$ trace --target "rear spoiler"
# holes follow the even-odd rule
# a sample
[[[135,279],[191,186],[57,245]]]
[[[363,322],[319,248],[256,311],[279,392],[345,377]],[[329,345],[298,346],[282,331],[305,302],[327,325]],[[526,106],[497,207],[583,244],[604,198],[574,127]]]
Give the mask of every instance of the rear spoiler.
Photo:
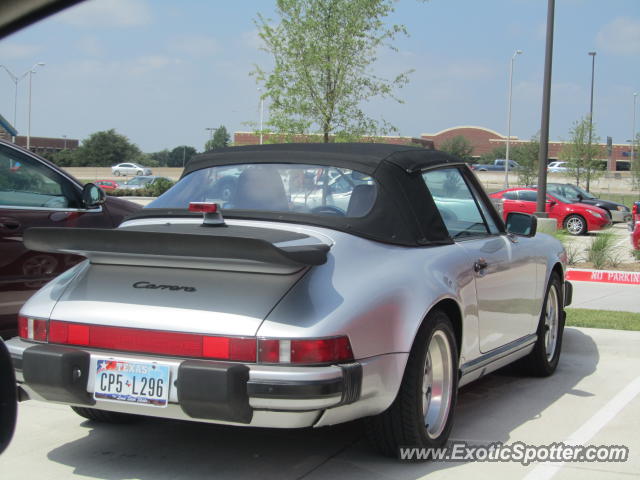
[[[330,246],[322,243],[284,247],[278,247],[268,241],[263,239],[218,235],[194,235],[175,233],[165,233],[117,229],[112,230],[81,228],[30,228],[25,231],[23,237],[25,246],[31,250],[54,253],[74,254],[86,257],[94,264],[131,265],[240,271],[264,273],[290,274],[310,266],[325,264]]]

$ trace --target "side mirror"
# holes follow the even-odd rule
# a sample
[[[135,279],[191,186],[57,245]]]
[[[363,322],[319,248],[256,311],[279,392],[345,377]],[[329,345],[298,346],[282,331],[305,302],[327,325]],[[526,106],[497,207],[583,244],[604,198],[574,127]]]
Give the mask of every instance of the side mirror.
[[[17,404],[16,383],[14,375],[13,365],[8,351],[0,338],[0,454],[4,451],[10,443],[15,427],[17,415]]]
[[[528,214],[515,212],[511,212],[507,216],[506,225],[507,232],[517,235],[527,237],[531,237],[535,236],[537,229],[537,217]]]
[[[556,201],[552,200],[547,200],[547,203],[552,207],[556,205],[557,204]]]
[[[580,193],[578,193],[577,196],[578,201],[581,202],[584,200],[584,196]]]
[[[82,200],[84,208],[94,208],[98,206],[103,204],[106,200],[106,196],[105,192],[93,183],[89,183],[84,185],[82,192]]]

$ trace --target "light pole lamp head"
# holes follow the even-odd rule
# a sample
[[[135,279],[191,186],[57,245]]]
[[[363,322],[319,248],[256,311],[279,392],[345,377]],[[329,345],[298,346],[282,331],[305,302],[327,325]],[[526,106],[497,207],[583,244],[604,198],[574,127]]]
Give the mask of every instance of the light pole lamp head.
[[[590,51],[592,52],[588,52],[588,56],[589,55],[593,57],[595,57],[596,53],[595,51]]]
[[[516,50],[515,53],[517,55],[522,54],[523,52],[523,50]]]

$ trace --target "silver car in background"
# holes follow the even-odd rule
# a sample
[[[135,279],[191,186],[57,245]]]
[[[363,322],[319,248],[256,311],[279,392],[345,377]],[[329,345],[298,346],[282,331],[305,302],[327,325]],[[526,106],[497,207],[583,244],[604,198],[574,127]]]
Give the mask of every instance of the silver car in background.
[[[111,167],[113,175],[117,176],[138,175],[152,175],[152,169],[138,165],[134,163],[122,163]]]
[[[510,213],[505,226],[472,171],[462,161],[440,152],[418,148],[377,144],[286,144],[226,148],[200,155],[188,164],[180,182],[113,231],[32,229],[24,233],[28,248],[79,253],[88,259],[48,284],[25,304],[19,317],[20,335],[8,342],[22,398],[67,404],[83,417],[104,422],[131,421],[140,415],[245,426],[283,428],[321,427],[363,418],[372,445],[384,454],[396,456],[400,446],[435,447],[443,445],[452,427],[458,388],[516,360],[527,374],[549,376],[559,363],[566,306],[571,300],[571,285],[563,280],[567,260],[562,245],[550,235],[536,233],[536,219],[526,214]],[[233,179],[233,188],[221,199],[220,181]],[[339,189],[330,188],[336,178],[352,179]],[[345,204],[337,202],[334,196],[349,197]]]
[[[119,184],[119,189],[124,190],[135,190],[147,187],[152,185],[160,179],[164,179],[172,183],[174,182],[170,179],[165,177],[155,176],[137,176],[123,183]]]

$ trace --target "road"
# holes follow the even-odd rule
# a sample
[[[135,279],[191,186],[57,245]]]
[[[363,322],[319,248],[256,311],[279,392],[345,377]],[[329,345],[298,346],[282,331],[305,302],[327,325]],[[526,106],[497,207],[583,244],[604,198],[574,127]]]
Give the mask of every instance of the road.
[[[541,446],[573,437],[579,443],[595,445],[609,444],[626,445],[631,449],[631,458],[625,463],[538,464],[525,467],[517,463],[402,463],[379,456],[370,450],[357,423],[316,430],[289,431],[237,428],[150,419],[134,425],[101,425],[85,421],[63,406],[28,402],[20,404],[18,425],[14,442],[0,459],[1,479],[8,480],[35,478],[39,480],[88,479],[120,480],[129,479],[157,480],[204,479],[331,479],[346,478],[374,480],[427,478],[431,480],[472,477],[476,480],[501,478],[556,479],[574,480],[637,478],[640,473],[640,382],[640,332],[569,328],[566,332],[561,364],[555,376],[545,379],[520,377],[516,372],[501,371],[461,389],[452,439],[478,444],[524,442]]]

